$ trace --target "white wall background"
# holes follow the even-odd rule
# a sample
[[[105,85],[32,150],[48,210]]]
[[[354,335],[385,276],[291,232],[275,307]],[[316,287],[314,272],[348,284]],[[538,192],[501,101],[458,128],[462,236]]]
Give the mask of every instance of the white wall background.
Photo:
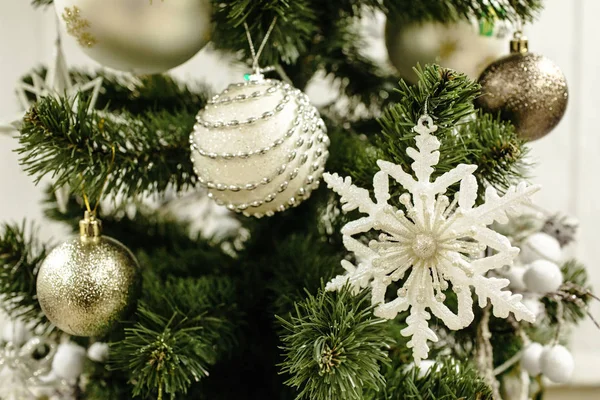
[[[538,163],[535,180],[548,189],[537,197],[539,204],[548,210],[565,212],[580,218],[580,238],[572,252],[588,266],[593,284],[600,294],[600,244],[597,239],[600,222],[600,190],[598,186],[600,166],[600,50],[598,45],[600,5],[599,0],[546,0],[546,8],[535,25],[527,29],[532,51],[544,54],[561,67],[568,79],[570,91],[570,103],[565,117],[556,130],[546,137],[532,144],[533,159]],[[13,94],[15,82],[35,64],[50,62],[52,55],[52,43],[55,37],[55,18],[52,8],[44,12],[32,10],[27,0],[0,0],[0,119],[13,115],[19,109]],[[42,221],[40,206],[41,187],[35,187],[19,166],[15,152],[16,140],[0,135],[0,221],[19,221],[23,218]],[[600,332],[588,320],[576,330],[572,344],[577,366],[573,384],[600,384]],[[238,71],[223,68],[223,61],[206,49],[188,63],[174,71],[179,76],[188,76],[209,81],[219,90],[241,75]],[[71,65],[93,65],[68,37],[65,42],[66,61]],[[40,231],[43,238],[58,240],[66,231],[43,221]],[[592,312],[600,319],[600,303],[592,305]]]

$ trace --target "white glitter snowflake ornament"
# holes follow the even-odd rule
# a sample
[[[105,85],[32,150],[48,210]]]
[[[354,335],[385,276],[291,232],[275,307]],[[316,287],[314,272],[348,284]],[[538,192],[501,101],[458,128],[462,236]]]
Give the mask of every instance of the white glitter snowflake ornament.
[[[478,166],[461,164],[431,182],[434,167],[439,161],[439,140],[431,134],[437,130],[430,116],[421,116],[415,128],[417,149],[407,148],[407,155],[415,161],[411,164],[416,180],[399,166],[382,160],[377,161],[380,168],[373,179],[375,203],[367,190],[352,185],[350,177],[342,178],[336,174],[323,174],[328,186],[341,196],[344,211],[358,210],[368,216],[350,222],[342,228],[344,244],[348,250],[354,252],[359,263],[355,266],[347,261],[341,262],[347,273],[333,279],[327,286],[327,290],[338,290],[348,282],[357,291],[371,284],[372,303],[377,305],[375,315],[391,320],[400,312],[411,309],[401,334],[412,338],[408,343],[417,364],[428,356],[428,341],[437,341],[437,335],[428,327],[431,312],[453,330],[463,329],[474,320],[471,287],[476,291],[480,308],[491,302],[495,316],[505,318],[512,312],[518,320],[534,321],[535,317],[521,302],[522,296],[503,289],[509,284],[509,280],[485,276],[488,271],[511,264],[520,250],[512,246],[507,238],[487,227],[493,222],[505,223],[530,201],[530,195],[539,190],[539,186],[530,186],[525,183],[509,188],[503,196],[499,196],[493,187],[488,187],[485,194],[485,203],[476,207],[477,181],[473,174]],[[390,176],[408,191],[400,196],[399,201],[405,208],[405,212],[390,205],[389,182]],[[458,310],[456,314],[444,304],[445,296],[443,292],[450,288],[458,295]],[[368,246],[352,237],[372,230],[381,231],[379,238],[370,242]],[[385,296],[388,285],[401,280],[401,286],[395,299],[385,302]],[[460,181],[460,189],[452,202],[444,194],[450,186]],[[493,255],[483,256],[486,249]]]

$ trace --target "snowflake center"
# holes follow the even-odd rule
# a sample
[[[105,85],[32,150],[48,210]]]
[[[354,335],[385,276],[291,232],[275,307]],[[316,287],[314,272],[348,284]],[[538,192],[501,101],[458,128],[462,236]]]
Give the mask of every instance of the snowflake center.
[[[436,253],[437,247],[437,242],[435,238],[429,234],[417,234],[412,245],[412,249],[415,256],[421,259],[427,259],[431,257]]]

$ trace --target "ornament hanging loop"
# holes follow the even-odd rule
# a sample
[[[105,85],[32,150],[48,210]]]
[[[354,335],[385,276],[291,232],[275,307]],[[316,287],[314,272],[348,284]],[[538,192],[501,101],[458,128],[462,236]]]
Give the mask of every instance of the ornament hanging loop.
[[[268,29],[262,42],[257,52],[255,49],[247,22],[244,22],[244,26],[250,49],[252,56],[252,65],[253,75],[250,76],[250,80],[260,80],[264,79],[263,72],[273,71],[273,67],[260,68],[259,63],[259,59],[274,28],[277,20],[277,16],[275,16]]]
[[[527,37],[523,33],[523,23],[520,18],[517,22],[517,28],[513,35],[513,39],[510,42],[510,54],[524,54],[528,52],[528,41]]]

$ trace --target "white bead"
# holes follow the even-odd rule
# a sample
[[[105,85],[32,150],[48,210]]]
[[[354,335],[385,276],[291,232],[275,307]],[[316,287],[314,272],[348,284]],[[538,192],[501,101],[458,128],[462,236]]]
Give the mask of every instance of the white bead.
[[[508,271],[505,276],[510,282],[510,288],[516,291],[521,292],[527,290],[523,279],[526,269],[522,266],[515,265],[511,267]]]
[[[64,29],[87,55],[96,61],[108,67],[127,72],[142,74],[150,74],[164,72],[185,62],[201,50],[210,41],[212,11],[210,0],[187,0],[165,1],[131,0],[54,0],[55,10]]]
[[[317,136],[326,134],[322,124],[315,131],[302,129],[306,124],[306,116],[299,114],[301,92],[291,90],[277,80],[266,80],[249,84],[230,85],[228,95],[232,98],[257,91],[266,94],[252,99],[216,104],[201,111],[199,115],[208,125],[197,124],[190,138],[194,168],[201,181],[212,182],[217,190],[207,185],[212,198],[236,211],[244,211],[245,215],[269,215],[296,205],[310,194],[313,188],[307,185],[309,174],[317,181],[322,175],[324,162],[328,154],[324,144],[314,145],[309,150],[308,143],[314,143]],[[232,127],[215,127],[215,122],[232,120],[245,121],[254,116],[266,116],[254,123]],[[232,157],[226,160],[221,156],[226,153],[231,155],[251,154],[247,157]],[[215,153],[220,156],[214,158],[206,157],[203,153]],[[296,195],[303,190],[307,196],[301,198]],[[232,184],[245,190],[231,190]],[[314,107],[305,105],[311,109],[318,115]]]
[[[86,350],[82,347],[72,342],[67,342],[59,345],[52,362],[52,370],[61,378],[69,380],[74,380],[78,378],[83,371],[86,355]]]
[[[540,259],[545,259],[557,263],[561,262],[562,256],[562,251],[559,243],[557,239],[543,232],[538,232],[528,237],[521,246],[520,258],[524,264],[529,264]]]
[[[18,319],[14,320],[12,319],[8,319],[4,321],[2,328],[2,337],[3,341],[11,343],[18,347],[24,344],[31,336],[31,332],[24,322]]]
[[[559,267],[555,263],[545,260],[537,260],[530,265],[524,275],[524,282],[528,290],[528,291],[536,293],[543,294],[556,291],[559,288],[563,281],[562,273]]]
[[[570,352],[563,345],[556,345],[554,346],[547,346],[543,351],[541,357],[541,370],[542,374],[555,383],[565,383],[569,381],[574,371],[574,359]]]
[[[542,345],[536,342],[532,342],[526,347],[521,356],[521,366],[532,376],[538,376],[541,372],[541,356],[544,349]]]
[[[106,362],[108,360],[109,352],[109,347],[107,343],[99,342],[95,342],[89,347],[87,352],[88,358],[94,361],[102,363]]]

